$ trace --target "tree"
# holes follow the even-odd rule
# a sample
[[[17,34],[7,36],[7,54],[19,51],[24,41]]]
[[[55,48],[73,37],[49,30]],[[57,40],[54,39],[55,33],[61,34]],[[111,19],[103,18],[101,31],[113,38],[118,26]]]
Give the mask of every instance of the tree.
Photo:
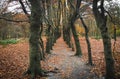
[[[88,34],[89,30],[82,17],[80,15],[80,19],[85,30],[85,36],[87,45],[88,51],[88,64],[93,65],[91,52],[91,44],[90,43]]]
[[[120,23],[120,4],[116,2],[111,2],[113,1],[109,2],[109,4],[105,6],[107,10],[106,12],[109,14],[108,21],[108,26],[110,27],[108,27],[112,35],[112,38],[113,36],[116,41],[116,37],[119,33],[120,35],[120,32],[118,32],[119,28],[118,30]],[[112,28],[112,26],[113,26],[113,27]]]
[[[111,40],[108,33],[108,29],[106,25],[107,19],[107,15],[105,15],[104,2],[104,0],[100,0],[100,6],[96,5],[99,3],[99,0],[93,0],[93,11],[97,25],[101,32],[102,37],[103,41],[104,48],[104,52],[106,65],[106,79],[114,79],[114,61],[112,56],[111,41]]]
[[[79,9],[80,5],[78,4],[81,4],[81,0],[77,0],[76,9],[75,8],[72,4],[71,0],[69,0],[69,2],[71,7],[70,10],[71,8],[70,12],[73,12],[69,15],[71,16],[70,19],[71,28],[74,39],[76,48],[76,54],[74,55],[79,56],[83,55],[82,54],[82,53],[79,40],[76,30],[75,26],[74,25],[74,24],[78,17],[77,17],[79,14]]]
[[[73,51],[74,49],[71,38],[72,34],[70,33],[72,33],[70,25],[70,20],[69,22],[70,15],[68,7],[68,3],[67,5],[68,1],[66,0],[64,0],[63,5],[60,6],[63,6],[63,13],[62,11],[63,15],[62,13],[63,23],[63,38],[67,45],[71,48],[72,48]]]
[[[54,26],[52,19],[53,21],[53,12],[52,14],[53,11],[52,0],[47,0],[46,3],[47,7],[46,5],[47,9],[47,19],[48,21],[47,26],[48,24],[47,33],[46,31],[47,35],[46,50],[46,53],[50,54],[51,53],[50,50],[52,49],[53,43],[53,39],[51,38],[55,38],[53,36],[53,26],[54,28],[53,24]]]
[[[41,60],[40,56],[41,58],[40,53],[41,52],[39,46],[39,36],[40,28],[41,20],[42,16],[41,15],[42,10],[41,7],[42,9],[40,2],[42,0],[29,0],[29,1],[31,5],[31,10],[30,25],[30,35],[29,39],[30,49],[30,60],[29,67],[26,73],[27,74],[31,74],[31,78],[34,79],[35,76],[38,75],[43,75],[43,70],[41,69],[40,58]]]
[[[82,25],[83,25],[85,32],[85,39],[86,39],[86,43],[87,43],[87,49],[88,49],[88,64],[93,65],[93,63],[92,64],[91,45],[89,40],[89,36],[88,35],[89,30],[82,17],[82,15],[84,15],[84,13],[85,11],[84,10],[86,10],[88,6],[89,7],[90,4],[87,4],[81,7],[81,4],[80,4],[81,3],[80,0],[77,1],[76,10],[78,10],[79,14],[78,15],[80,20],[81,20]],[[89,8],[87,13],[90,13]],[[80,8],[81,7],[81,8]],[[90,14],[89,14],[90,15]],[[87,16],[87,15],[86,16]]]

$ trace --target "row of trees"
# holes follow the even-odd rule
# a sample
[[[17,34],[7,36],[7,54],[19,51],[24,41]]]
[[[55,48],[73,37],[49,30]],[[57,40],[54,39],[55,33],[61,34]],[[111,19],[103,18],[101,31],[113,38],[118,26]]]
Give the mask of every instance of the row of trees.
[[[37,75],[42,75],[44,74],[44,70],[41,69],[41,66],[40,61],[45,58],[44,53],[45,55],[45,52],[49,54],[51,53],[50,50],[52,50],[52,47],[56,41],[60,36],[63,36],[64,41],[68,44],[68,46],[74,50],[75,48],[76,52],[75,55],[78,56],[82,56],[82,53],[79,39],[76,27],[75,26],[75,21],[79,19],[85,31],[85,36],[88,48],[88,64],[92,65],[91,48],[91,46],[89,40],[89,34],[88,34],[91,29],[85,18],[92,17],[93,23],[91,24],[97,26],[97,30],[99,30],[101,35],[103,40],[104,50],[105,59],[106,63],[106,79],[114,79],[114,61],[112,55],[111,43],[111,39],[109,35],[108,26],[110,22],[119,27],[119,11],[118,9],[114,11],[115,13],[110,13],[109,11],[113,10],[109,7],[107,5],[106,9],[104,3],[106,1],[102,0],[90,0],[86,1],[78,0],[27,0],[18,0],[21,6],[21,8],[27,17],[28,18],[23,20],[19,19],[20,20],[9,19],[3,16],[5,9],[1,8],[1,12],[2,12],[0,16],[1,19],[14,22],[26,22],[30,23],[30,29],[29,27],[30,33],[29,37],[30,51],[30,61],[28,69],[25,74],[30,74],[31,76],[31,78],[33,78]],[[45,31],[47,36],[46,49],[44,49],[44,44],[42,38],[42,33],[44,29]],[[74,48],[72,37],[73,37],[75,43],[75,47]],[[24,27],[23,25],[24,32],[26,32],[25,29],[26,24]],[[9,3],[12,1],[6,0],[7,3]],[[116,30],[114,26],[113,30],[114,29],[116,35]],[[27,12],[30,11],[27,9],[30,9],[31,12]],[[112,1],[107,1],[108,3]],[[117,14],[115,14],[116,12],[117,11],[118,11]],[[116,15],[114,17],[113,19],[113,15]],[[26,8],[27,5],[29,8]],[[109,17],[109,18],[107,17],[108,15]],[[118,21],[115,20],[118,19]],[[92,4],[92,9],[91,7]],[[46,27],[45,29],[43,28]]]
[[[79,12],[80,7],[81,3],[82,0],[77,0],[76,2],[72,0],[69,0],[69,5],[65,5],[65,8],[59,5],[61,4],[62,6],[62,1],[60,0],[59,1],[58,5],[59,11],[57,12],[61,13],[57,16],[63,16],[64,14],[62,13],[65,13],[65,23],[66,21],[65,25],[63,24],[64,27],[63,31],[63,35],[64,39],[69,46],[71,47],[72,43],[70,39],[71,39],[71,32],[72,32],[75,43],[76,50],[76,54],[74,55],[81,56],[82,54],[79,39],[74,25],[75,21],[79,18],[80,18],[83,25],[85,29],[86,34],[86,39],[88,46],[88,50],[89,60],[92,65],[91,52],[90,45],[88,37],[88,29],[82,17]],[[112,55],[111,44],[111,40],[109,36],[107,25],[106,26],[107,20],[107,15],[105,15],[106,9],[105,11],[104,4],[104,0],[93,0],[93,11],[97,26],[100,30],[103,39],[104,51],[105,58],[106,64],[106,79],[113,79],[114,77],[114,61]],[[42,18],[41,14],[37,13],[39,12],[43,12],[41,10],[42,7],[40,7],[39,0],[35,1],[31,0],[29,0],[31,4],[31,17],[30,24],[31,22],[30,34],[31,32],[30,41],[30,50],[31,48],[30,55],[30,65],[28,69],[28,73],[32,75],[32,78],[34,78],[34,76],[38,74],[42,74],[43,71],[41,70],[39,62],[39,57],[40,59],[38,52],[40,52],[39,50],[39,46],[38,44],[39,40],[38,35],[39,37],[39,30],[37,30],[41,27],[39,25],[41,21],[40,20],[39,18]],[[52,28],[50,31],[51,26],[49,26],[48,29],[49,34],[48,38],[48,42],[51,42],[52,39],[50,38],[52,34],[51,35]],[[51,21],[50,15],[47,19],[49,19],[49,21]],[[52,10],[52,5],[48,7],[47,8],[51,7],[50,9]],[[66,10],[67,7],[69,7],[69,11]],[[76,3],[76,7],[72,4],[75,3]],[[52,46],[53,44],[48,43],[48,45],[50,45]],[[48,16],[50,12],[48,8]],[[71,12],[68,15],[66,14],[69,12]],[[49,5],[47,2],[46,0],[46,4]],[[58,25],[60,21],[61,22],[59,19],[58,23]],[[100,5],[96,5],[99,3],[100,3]],[[65,28],[66,24],[68,24],[67,27],[66,26]],[[48,3],[51,3],[51,1],[49,0],[50,2]],[[66,4],[67,4],[66,0],[65,3]],[[68,40],[67,38],[69,38],[69,42]],[[61,19],[61,17],[58,18]],[[39,6],[40,8],[37,7]]]

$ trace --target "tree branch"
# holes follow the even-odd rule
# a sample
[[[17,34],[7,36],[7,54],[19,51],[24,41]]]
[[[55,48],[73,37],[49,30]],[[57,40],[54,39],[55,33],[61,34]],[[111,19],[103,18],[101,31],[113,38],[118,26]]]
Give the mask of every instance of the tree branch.
[[[88,33],[89,30],[88,30],[87,26],[84,21],[81,15],[79,15],[79,17],[87,33]]]
[[[95,15],[98,13],[98,5],[97,7],[98,0],[93,0],[93,11]]]
[[[72,8],[75,10],[75,6],[72,4],[71,0],[68,0]]]
[[[81,5],[81,1],[83,0],[77,0],[76,9],[76,13],[79,14],[79,9]]]
[[[0,19],[2,19],[6,21],[15,22],[19,23],[20,22],[30,22],[27,20],[15,20],[9,19],[5,17],[0,17]]]
[[[105,16],[104,13],[105,13],[104,10],[105,12],[104,5],[104,0],[101,0],[100,8],[101,10],[101,16]]]
[[[120,22],[118,21],[114,21],[113,18],[109,12],[105,10],[105,11],[108,15],[110,18],[111,22],[115,25],[117,24],[115,23],[120,24]]]
[[[21,4],[23,11],[27,16],[29,19],[30,17],[22,1],[23,0],[19,0],[20,5]]]
[[[0,14],[6,10],[8,6],[8,5],[11,1],[12,0],[8,0],[6,5],[5,6],[4,3],[7,1],[5,1],[2,6],[4,5],[4,7],[3,9],[0,9]]]

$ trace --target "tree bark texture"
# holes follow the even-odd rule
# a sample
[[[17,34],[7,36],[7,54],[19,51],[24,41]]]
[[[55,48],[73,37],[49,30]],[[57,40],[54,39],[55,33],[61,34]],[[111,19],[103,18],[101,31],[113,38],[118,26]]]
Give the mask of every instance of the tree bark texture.
[[[100,29],[103,41],[104,48],[104,52],[106,65],[106,74],[105,79],[114,79],[114,75],[115,77],[114,72],[114,62],[112,54],[111,44],[111,40],[109,36],[108,29],[106,25],[107,20],[107,16],[105,15],[104,6],[103,8],[104,4],[103,6],[104,0],[101,0],[101,4],[100,7],[99,9],[97,4],[98,4],[98,0],[94,0],[93,3],[93,10],[96,22],[99,29]],[[101,12],[98,10],[98,9],[102,10],[101,11]]]
[[[76,16],[76,13],[73,13],[73,15],[71,19],[71,27],[73,35],[74,41],[75,41],[76,53],[75,55],[77,56],[81,56],[82,54],[82,53],[79,40],[76,30],[75,26],[74,25],[76,18],[77,14]]]
[[[36,75],[41,75],[42,73],[41,65],[40,64],[40,58],[41,60],[40,56],[41,58],[40,53],[41,53],[39,44],[39,40],[40,26],[41,22],[40,21],[41,17],[41,13],[40,0],[29,0],[29,1],[31,5],[31,10],[30,25],[30,34],[29,41],[30,55],[29,67],[27,73],[30,74],[31,74],[31,78],[33,79],[35,76]]]
[[[91,49],[91,45],[89,39],[88,32],[89,32],[88,28],[85,23],[82,17],[80,15],[80,19],[85,30],[85,36],[87,45],[88,51],[88,64],[93,65],[92,58]]]
[[[81,56],[82,54],[81,48],[78,36],[76,30],[75,25],[74,27],[75,20],[76,22],[77,17],[79,14],[79,9],[81,2],[81,0],[77,0],[76,9],[74,8],[75,10],[72,11],[72,9],[71,12],[74,12],[70,15],[72,16],[70,20],[71,20],[71,28],[74,40],[75,41],[76,53],[75,55],[77,56]],[[71,5],[71,8],[72,8],[75,7]],[[70,4],[71,4],[71,3],[70,2]]]

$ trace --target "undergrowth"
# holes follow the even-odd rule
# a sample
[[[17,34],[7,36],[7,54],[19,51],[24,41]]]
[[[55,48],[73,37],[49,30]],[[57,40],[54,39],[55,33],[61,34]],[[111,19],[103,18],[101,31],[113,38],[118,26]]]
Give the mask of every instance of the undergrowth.
[[[0,45],[3,45],[14,44],[18,43],[18,40],[14,39],[8,39],[4,40],[0,40]]]

